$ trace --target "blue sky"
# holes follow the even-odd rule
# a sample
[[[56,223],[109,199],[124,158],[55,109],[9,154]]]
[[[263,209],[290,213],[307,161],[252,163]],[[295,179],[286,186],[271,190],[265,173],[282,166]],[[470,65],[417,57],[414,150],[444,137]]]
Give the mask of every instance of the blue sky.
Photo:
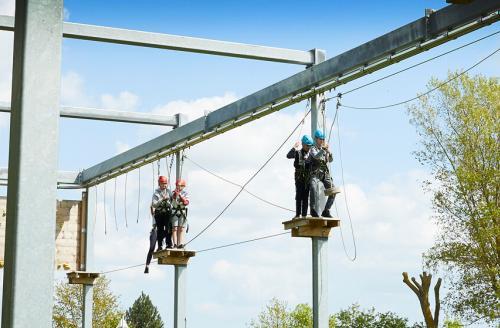
[[[421,254],[431,246],[436,229],[431,220],[430,197],[422,192],[421,182],[429,176],[411,154],[418,149],[418,140],[404,106],[382,111],[341,110],[340,131],[345,184],[341,180],[336,129],[332,142],[335,159],[333,180],[343,188],[350,208],[356,236],[358,259],[351,263],[344,254],[338,229],[333,232],[329,244],[329,310],[333,312],[357,302],[363,307],[374,307],[380,311],[393,311],[414,321],[422,321],[417,299],[402,282],[401,271],[416,275],[421,271]],[[166,2],[146,1],[65,1],[66,21],[304,50],[315,48],[325,49],[329,58],[422,16],[425,8],[442,8],[446,1],[341,1],[318,1],[313,3],[292,1],[170,1]],[[64,39],[62,104],[167,114],[184,113],[193,119],[302,70],[301,66]],[[311,302],[310,241],[283,237],[201,254],[193,259],[188,269],[188,318],[190,327],[245,327],[273,296],[286,300],[292,305]],[[139,186],[137,172],[130,173],[127,194],[128,229],[124,227],[124,177],[117,178],[118,190],[115,196],[112,180],[106,185],[108,235],[104,234],[104,210],[103,185],[98,186],[95,269],[104,271],[144,262],[150,220],[147,211],[153,180],[151,166],[145,166]],[[300,120],[306,103],[301,103],[191,148],[187,156],[225,177],[243,183],[267,158]],[[167,131],[163,128],[114,123],[60,119],[60,170],[77,170],[88,167]],[[499,40],[496,36],[479,43],[344,97],[344,104],[364,106],[389,104],[412,97],[425,90],[430,76],[445,78],[448,71],[467,68],[498,48]],[[243,194],[220,220],[192,245],[195,250],[283,231],[281,224],[290,214],[258,202]],[[119,294],[122,307],[127,309],[142,291],[150,295],[169,327],[172,322],[173,268],[153,266],[150,276],[143,275],[140,268],[109,274],[112,290]],[[192,200],[190,213],[191,237],[208,223],[238,191],[186,162],[184,170]],[[249,186],[250,190],[277,203],[293,207],[293,168],[284,155],[295,140],[291,141]],[[498,30],[498,23],[339,88],[344,91]],[[12,46],[12,34],[0,31],[0,101],[9,101]],[[0,167],[8,164],[8,114],[0,114]],[[353,252],[344,198],[337,199],[347,252]],[[499,76],[499,57],[494,56],[471,72]],[[0,0],[0,14],[13,14],[13,0]],[[60,198],[79,198],[77,192],[60,192]],[[113,201],[116,196],[118,232],[114,225]],[[328,105],[327,116],[332,119],[334,103]],[[139,224],[135,223],[138,201],[140,208]]]

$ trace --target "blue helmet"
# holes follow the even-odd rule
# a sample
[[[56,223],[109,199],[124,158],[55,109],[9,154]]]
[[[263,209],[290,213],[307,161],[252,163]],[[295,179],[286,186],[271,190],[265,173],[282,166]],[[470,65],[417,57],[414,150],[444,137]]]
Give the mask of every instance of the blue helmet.
[[[323,140],[325,139],[325,135],[324,135],[323,131],[322,131],[318,129],[318,130],[315,131],[314,136],[316,138],[322,139]]]
[[[307,146],[312,146],[314,144],[312,139],[307,135],[304,135],[301,140],[302,144],[309,145]]]

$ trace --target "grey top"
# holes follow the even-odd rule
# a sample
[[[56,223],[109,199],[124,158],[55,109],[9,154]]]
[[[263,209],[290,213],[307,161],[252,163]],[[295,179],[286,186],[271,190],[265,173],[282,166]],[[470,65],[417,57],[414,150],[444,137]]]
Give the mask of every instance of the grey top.
[[[321,168],[328,163],[333,161],[333,157],[331,153],[328,149],[323,148],[319,148],[315,145],[313,146],[312,146],[310,151],[310,155],[312,159],[312,167],[313,171]]]
[[[160,204],[163,199],[168,199],[168,201],[171,201],[172,197],[172,195],[171,191],[167,188],[166,188],[162,190],[161,188],[157,188],[154,193],[152,197],[152,201],[151,205],[153,208],[157,208]]]

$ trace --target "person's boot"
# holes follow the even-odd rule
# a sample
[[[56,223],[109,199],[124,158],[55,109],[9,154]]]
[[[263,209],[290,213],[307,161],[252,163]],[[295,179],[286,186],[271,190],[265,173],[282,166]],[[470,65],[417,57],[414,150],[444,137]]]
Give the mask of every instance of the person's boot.
[[[319,217],[318,213],[313,209],[311,208],[310,212],[312,217]]]
[[[322,215],[320,216],[327,218],[332,218],[332,216],[329,210],[327,209],[325,209],[322,213]]]
[[[149,272],[149,266],[146,265],[144,272],[144,274],[148,274]]]
[[[325,195],[326,196],[335,195],[341,192],[341,190],[337,187],[330,187],[332,188],[325,189],[324,193]]]

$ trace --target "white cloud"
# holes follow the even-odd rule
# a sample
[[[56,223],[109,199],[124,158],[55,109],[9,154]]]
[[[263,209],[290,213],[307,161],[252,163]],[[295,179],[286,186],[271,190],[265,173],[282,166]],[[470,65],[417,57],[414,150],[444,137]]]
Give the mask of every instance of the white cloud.
[[[100,98],[102,107],[106,109],[120,110],[127,111],[131,111],[135,110],[139,102],[139,97],[131,92],[126,91],[122,91],[116,96],[109,94],[103,94]]]
[[[62,77],[61,103],[64,105],[73,106],[89,106],[92,102],[90,97],[86,94],[84,86],[85,82],[81,75],[73,71],[68,72],[63,74]]]
[[[128,144],[118,141],[116,141],[116,154],[122,153],[130,149],[131,148]]]
[[[70,11],[65,7],[64,6],[63,13],[63,20],[65,21],[69,21],[70,19]]]
[[[162,106],[154,108],[152,112],[155,114],[170,115],[174,115],[178,113],[182,113],[188,117],[188,121],[191,121],[204,115],[209,112],[217,109],[235,101],[237,99],[234,93],[226,92],[223,96],[205,97],[190,101],[180,100],[172,101]]]

